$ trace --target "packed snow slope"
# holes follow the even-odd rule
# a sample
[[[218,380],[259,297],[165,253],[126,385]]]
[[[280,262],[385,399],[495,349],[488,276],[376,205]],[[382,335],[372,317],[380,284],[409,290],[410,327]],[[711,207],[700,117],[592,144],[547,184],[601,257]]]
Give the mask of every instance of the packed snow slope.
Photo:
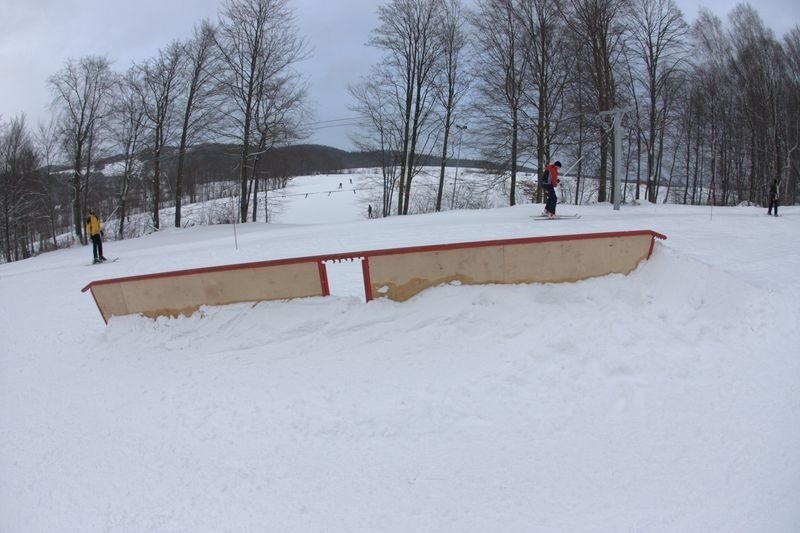
[[[360,191],[288,196],[271,223],[169,229],[143,238],[106,243],[106,255],[118,262],[90,267],[91,248],[79,246],[0,267],[0,531],[11,533],[90,532],[620,532],[798,532],[800,522],[800,208],[787,207],[777,219],[754,207],[720,208],[676,206],[560,206],[560,211],[581,213],[579,220],[534,221],[541,204],[368,220]],[[211,265],[402,246],[651,228],[668,236],[636,271],[571,284],[437,287],[403,303],[363,300],[357,274],[332,264],[331,297],[205,308],[189,318],[151,320],[134,316],[114,318],[106,327],[90,295],[80,291],[91,280]],[[297,179],[294,192],[338,189],[339,175]]]

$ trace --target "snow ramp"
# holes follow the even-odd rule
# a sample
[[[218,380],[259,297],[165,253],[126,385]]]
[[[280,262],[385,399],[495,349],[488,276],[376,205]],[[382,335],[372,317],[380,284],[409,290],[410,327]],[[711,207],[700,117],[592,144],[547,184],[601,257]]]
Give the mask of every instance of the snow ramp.
[[[551,283],[570,282],[616,273],[628,274],[651,255],[655,239],[666,239],[665,235],[649,230],[532,237],[375,250],[235,264],[92,281],[81,290],[91,292],[105,322],[113,316],[140,314],[148,317],[190,315],[203,306],[330,295],[325,262],[360,260],[363,276],[365,301],[381,297],[403,302],[425,289],[446,283],[479,284]]]

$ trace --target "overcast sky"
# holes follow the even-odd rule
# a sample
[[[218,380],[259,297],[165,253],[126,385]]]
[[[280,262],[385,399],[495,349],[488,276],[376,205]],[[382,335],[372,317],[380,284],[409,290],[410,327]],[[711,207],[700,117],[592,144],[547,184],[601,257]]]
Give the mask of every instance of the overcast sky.
[[[140,0],[133,1],[103,0],[0,0],[0,115],[5,121],[24,112],[31,126],[49,116],[46,107],[51,99],[46,80],[63,67],[67,58],[79,58],[86,55],[104,55],[112,61],[116,70],[124,71],[134,62],[152,57],[172,40],[187,38],[200,20],[207,17],[215,22],[222,0]],[[300,32],[307,38],[313,50],[312,56],[299,67],[308,76],[311,102],[319,122],[352,117],[346,85],[358,80],[379,57],[377,52],[365,46],[371,30],[377,25],[376,8],[378,0],[289,0],[295,11]],[[754,4],[768,27],[780,37],[800,22],[800,0],[763,0]],[[688,20],[694,20],[700,7],[704,6],[724,19],[737,3],[733,0],[707,0],[699,3],[688,0],[677,0]],[[352,148],[345,127],[327,127],[317,130],[311,141],[346,149]]]

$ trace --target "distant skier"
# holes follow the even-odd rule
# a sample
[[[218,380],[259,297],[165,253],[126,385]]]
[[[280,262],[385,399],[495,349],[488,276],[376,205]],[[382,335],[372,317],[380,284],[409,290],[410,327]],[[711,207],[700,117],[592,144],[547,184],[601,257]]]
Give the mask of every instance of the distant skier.
[[[368,207],[368,218],[371,219],[373,215],[373,210],[371,204],[369,204]]]
[[[774,209],[774,216],[778,217],[778,211],[779,189],[780,183],[778,178],[775,178],[772,183],[769,190],[769,198],[768,215],[773,215],[773,207]]]
[[[559,184],[558,172],[562,165],[560,161],[556,161],[553,163],[546,166],[542,179],[541,184],[546,196],[545,210],[543,215],[549,218],[556,217],[556,207],[558,199],[556,194],[555,189]]]
[[[90,208],[86,223],[86,230],[87,234],[91,239],[93,247],[93,262],[96,263],[102,262],[107,260],[103,254],[102,240],[103,232],[100,222],[96,216],[94,210]]]

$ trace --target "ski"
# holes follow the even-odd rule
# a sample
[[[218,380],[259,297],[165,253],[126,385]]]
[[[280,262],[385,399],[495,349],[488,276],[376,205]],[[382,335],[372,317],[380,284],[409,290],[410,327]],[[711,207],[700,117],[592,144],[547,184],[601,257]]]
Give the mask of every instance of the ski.
[[[557,215],[553,217],[549,217],[541,215],[536,215],[530,217],[536,220],[549,220],[572,219],[578,219],[582,216],[578,214],[570,214],[568,215]]]
[[[115,262],[120,258],[118,257],[112,257],[114,258],[110,258],[105,261],[101,261],[93,262],[86,265],[89,266],[107,263],[111,263]]]

